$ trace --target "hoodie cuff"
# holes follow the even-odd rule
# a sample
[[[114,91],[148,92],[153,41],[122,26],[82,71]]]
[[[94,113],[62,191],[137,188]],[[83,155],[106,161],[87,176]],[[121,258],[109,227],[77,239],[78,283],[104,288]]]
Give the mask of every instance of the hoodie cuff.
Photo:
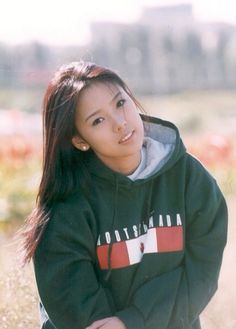
[[[118,312],[116,312],[115,316],[117,316],[125,325],[127,329],[145,329],[144,324],[144,320],[142,314],[134,307],[130,307]]]

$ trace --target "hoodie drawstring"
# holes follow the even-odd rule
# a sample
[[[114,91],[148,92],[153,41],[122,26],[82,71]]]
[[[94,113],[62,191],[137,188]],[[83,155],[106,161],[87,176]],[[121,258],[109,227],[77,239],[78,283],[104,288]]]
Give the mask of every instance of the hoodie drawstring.
[[[152,214],[151,209],[151,205],[152,197],[153,193],[152,193],[154,182],[153,178],[152,180],[151,178],[150,184],[148,198],[147,200],[146,215],[144,220],[146,225],[149,220],[150,215]]]
[[[113,231],[116,217],[117,213],[117,209],[118,193],[119,189],[118,178],[119,177],[115,176],[115,192],[113,206],[114,204],[112,220],[111,225],[111,232]],[[113,246],[112,241],[109,245],[108,250],[108,271],[104,279],[105,281],[109,281],[108,280],[111,274],[112,269],[111,265],[112,247]]]

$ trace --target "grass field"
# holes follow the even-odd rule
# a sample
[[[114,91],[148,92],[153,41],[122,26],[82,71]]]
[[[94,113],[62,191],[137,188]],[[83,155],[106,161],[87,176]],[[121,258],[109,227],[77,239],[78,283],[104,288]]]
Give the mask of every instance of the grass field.
[[[223,264],[219,282],[219,288],[215,296],[202,314],[202,329],[236,329],[236,287],[234,283],[236,276],[236,223],[234,219],[236,215],[236,141],[235,137],[236,117],[236,93],[223,91],[211,92],[201,92],[149,98],[142,98],[141,101],[149,114],[173,121],[177,124],[186,143],[206,164],[218,181],[226,197],[229,209],[229,230],[228,243],[225,251]],[[31,265],[22,270],[17,265],[16,247],[12,238],[21,221],[11,222],[0,221],[0,329],[14,329],[18,328],[35,329],[39,327],[38,315],[37,294]],[[32,206],[38,180],[39,166],[28,159],[22,167],[19,163],[12,167],[11,163],[6,163],[7,169],[1,162],[0,171],[0,201],[10,197],[15,208],[11,217],[18,217],[23,218]],[[210,137],[215,135],[222,137],[227,143],[226,154],[220,143],[218,150],[213,149],[209,162],[209,150],[212,146]]]

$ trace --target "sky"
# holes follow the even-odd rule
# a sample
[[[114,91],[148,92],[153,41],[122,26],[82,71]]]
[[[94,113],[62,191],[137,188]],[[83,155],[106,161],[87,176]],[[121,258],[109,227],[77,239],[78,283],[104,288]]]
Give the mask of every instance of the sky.
[[[139,19],[143,6],[160,6],[181,3],[192,3],[196,19],[203,21],[221,21],[236,24],[236,0],[142,0],[43,0],[0,0],[0,43],[17,44],[37,41],[48,44],[57,45],[86,44],[89,40],[90,35],[89,24],[93,21],[103,21],[128,22],[132,23]]]

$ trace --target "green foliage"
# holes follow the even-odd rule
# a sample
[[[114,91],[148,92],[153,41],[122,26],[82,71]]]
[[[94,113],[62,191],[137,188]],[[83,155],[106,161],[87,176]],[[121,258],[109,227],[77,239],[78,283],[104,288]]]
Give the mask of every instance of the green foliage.
[[[41,112],[42,104],[43,93],[43,89],[41,88],[28,89],[10,88],[1,88],[0,93],[0,109],[13,109],[22,110],[28,112]]]
[[[0,166],[0,202],[2,206],[0,214],[0,221],[22,221],[31,211],[34,206],[38,183],[39,181],[39,161],[31,160],[25,162],[21,161],[21,162],[10,163],[6,162],[2,162]]]
[[[221,188],[223,193],[226,197],[235,196],[236,194],[236,170],[234,166],[226,168],[218,166],[217,168],[212,169],[212,173],[214,177],[215,177]]]

